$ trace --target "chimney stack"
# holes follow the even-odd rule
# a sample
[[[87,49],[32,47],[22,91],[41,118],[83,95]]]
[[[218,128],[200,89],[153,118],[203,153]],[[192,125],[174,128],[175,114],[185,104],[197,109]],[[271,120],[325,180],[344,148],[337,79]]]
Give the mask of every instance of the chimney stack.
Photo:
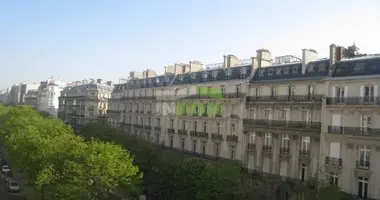
[[[306,65],[311,62],[316,61],[318,58],[318,52],[316,50],[310,49],[302,49],[302,74],[305,74],[306,72]]]
[[[99,78],[98,77],[97,82],[98,84],[102,84],[102,82],[103,80]]]
[[[112,86],[112,81],[107,81],[106,84],[110,86]]]

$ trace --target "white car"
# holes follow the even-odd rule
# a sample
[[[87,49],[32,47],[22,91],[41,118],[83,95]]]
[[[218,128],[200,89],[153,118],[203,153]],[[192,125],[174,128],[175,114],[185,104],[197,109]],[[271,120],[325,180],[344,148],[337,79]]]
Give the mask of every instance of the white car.
[[[8,191],[11,192],[19,192],[20,190],[19,184],[15,181],[12,181],[8,182]]]
[[[2,172],[5,173],[11,170],[9,169],[8,165],[3,165],[2,168]]]

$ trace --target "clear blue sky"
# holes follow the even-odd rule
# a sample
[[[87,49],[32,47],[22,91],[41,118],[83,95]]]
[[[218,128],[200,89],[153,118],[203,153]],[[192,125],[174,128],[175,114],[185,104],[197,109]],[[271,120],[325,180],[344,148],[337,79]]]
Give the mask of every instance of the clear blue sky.
[[[115,81],[122,77],[126,77],[131,70],[139,71],[150,68],[162,74],[164,65],[193,60],[199,60],[207,64],[221,62],[223,54],[233,54],[241,58],[248,58],[255,55],[255,50],[259,48],[267,48],[275,55],[293,54],[299,56],[302,48],[313,48],[320,52],[321,57],[327,56],[329,43],[348,45],[355,41],[362,52],[371,53],[379,52],[380,38],[380,0],[320,0],[316,1],[294,0],[268,0],[264,1],[246,0],[227,1],[223,0],[162,0],[158,1],[96,0],[0,0],[0,65],[1,69],[0,90],[20,82],[37,82],[52,77],[62,77],[66,82],[91,78],[101,78]]]

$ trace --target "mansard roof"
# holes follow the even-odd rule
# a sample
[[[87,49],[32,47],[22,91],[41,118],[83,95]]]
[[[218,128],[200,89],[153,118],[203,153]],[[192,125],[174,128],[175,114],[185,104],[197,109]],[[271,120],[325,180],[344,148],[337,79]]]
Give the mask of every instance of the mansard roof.
[[[255,70],[254,75],[250,82],[252,83],[257,82],[276,82],[281,81],[304,80],[316,80],[324,78],[328,76],[328,72],[330,63],[328,59],[323,59],[325,60],[320,60],[311,62],[306,65],[306,70],[304,74],[302,72],[302,62],[289,63],[283,64],[279,64],[266,67],[259,68]]]
[[[360,57],[348,59],[347,59],[340,61],[336,62],[336,63],[333,67],[331,72],[330,75],[332,79],[337,78],[365,76],[374,75],[380,75],[380,56],[364,56]]]
[[[230,80],[247,79],[250,75],[252,71],[252,67],[249,63],[249,65],[243,65],[234,67],[224,68],[209,69],[200,71],[174,75],[174,74],[163,75],[154,77],[139,79],[131,79],[128,83],[120,84],[115,84],[114,91],[120,91],[126,89],[151,88],[167,86],[173,85],[188,84],[205,83]]]
[[[77,86],[69,87],[68,87],[63,91],[86,91],[90,89],[94,89],[100,91],[105,91],[112,92],[113,88],[113,86],[111,86],[103,84],[94,83],[91,83],[87,84]]]

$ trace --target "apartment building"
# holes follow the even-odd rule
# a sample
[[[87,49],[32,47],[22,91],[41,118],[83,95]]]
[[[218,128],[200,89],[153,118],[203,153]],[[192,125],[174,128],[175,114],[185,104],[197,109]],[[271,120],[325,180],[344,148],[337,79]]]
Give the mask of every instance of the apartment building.
[[[82,85],[77,84],[76,86],[69,86],[62,90],[59,99],[58,118],[62,119],[66,123],[71,124],[75,128],[86,124],[92,122],[105,119],[105,115],[107,111],[108,105],[108,100],[111,96],[111,92],[113,91],[113,87],[111,82],[108,82],[108,85],[103,83],[102,79],[97,79],[97,82],[92,81],[88,83],[84,81]]]
[[[37,109],[38,105],[38,90],[30,90],[24,95],[23,99],[24,97],[24,104],[32,107]]]
[[[176,64],[165,67],[165,74],[158,76],[150,70],[142,73],[137,77],[130,77],[127,83],[116,84],[111,96],[107,118],[108,123],[126,132],[159,144],[197,154],[236,160],[250,170],[305,181],[313,177],[340,186],[343,191],[363,198],[380,199],[380,192],[375,188],[380,179],[380,171],[375,171],[380,150],[379,135],[380,125],[376,125],[379,115],[378,109],[380,102],[378,94],[380,67],[380,56],[365,56],[348,59],[343,58],[343,48],[335,45],[330,45],[330,58],[318,59],[317,51],[310,49],[302,49],[302,59],[294,56],[282,56],[273,58],[267,49],[258,49],[256,57],[242,61],[232,55],[225,56],[222,63],[204,66],[201,62],[191,62],[187,64]]]
[[[38,111],[43,111],[48,113],[52,116],[57,117],[59,104],[58,99],[62,90],[64,89],[66,85],[60,78],[56,79],[51,78],[46,81],[41,81],[39,87],[38,86],[37,107]]]

